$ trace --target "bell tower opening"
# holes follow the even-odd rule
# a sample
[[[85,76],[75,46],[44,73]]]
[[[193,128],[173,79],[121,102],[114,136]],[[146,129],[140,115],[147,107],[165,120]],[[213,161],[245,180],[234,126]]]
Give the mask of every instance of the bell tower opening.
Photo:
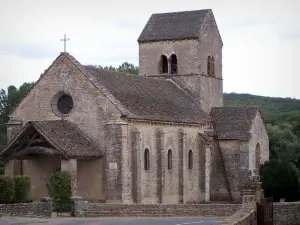
[[[177,74],[177,56],[174,54],[172,54],[171,57],[171,74]]]
[[[168,73],[168,61],[166,56],[165,55],[161,55],[160,64],[160,73]]]

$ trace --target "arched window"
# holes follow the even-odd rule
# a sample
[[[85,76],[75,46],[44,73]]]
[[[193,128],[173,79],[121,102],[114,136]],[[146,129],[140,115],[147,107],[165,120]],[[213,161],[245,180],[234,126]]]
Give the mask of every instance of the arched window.
[[[188,169],[192,169],[193,167],[193,154],[192,150],[189,150],[188,157]]]
[[[172,54],[171,57],[171,74],[176,74],[177,72],[177,56],[174,54]]]
[[[172,152],[170,148],[168,151],[168,170],[171,170],[172,168]]]
[[[255,151],[255,170],[257,170],[257,173],[259,171],[260,167],[260,147],[258,143],[257,143]]]
[[[144,168],[145,170],[149,170],[150,168],[150,154],[148,149],[145,149],[144,154]]]
[[[213,56],[208,56],[207,63],[207,74],[210,75],[215,75],[215,60]]]
[[[168,61],[166,56],[164,55],[161,56],[160,65],[160,73],[168,73]]]

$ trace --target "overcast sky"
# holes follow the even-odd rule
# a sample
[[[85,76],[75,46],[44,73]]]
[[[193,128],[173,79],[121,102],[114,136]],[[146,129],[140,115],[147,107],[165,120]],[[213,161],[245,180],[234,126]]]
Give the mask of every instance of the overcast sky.
[[[249,93],[259,95],[278,97],[291,97],[300,99],[300,73],[298,69],[300,64],[300,3],[296,0],[203,0],[190,0],[136,1],[132,0],[122,1],[111,0],[107,1],[93,0],[53,0],[49,1],[37,0],[0,0],[0,75],[1,79],[0,88],[5,88],[9,85],[19,86],[24,82],[36,81],[41,74],[63,50],[63,44],[60,40],[65,33],[71,39],[67,44],[67,51],[83,64],[110,65],[118,65],[125,61],[138,65],[138,48],[137,39],[144,26],[152,13],[205,9],[209,8],[213,10],[224,43],[223,52],[223,68],[224,92]]]

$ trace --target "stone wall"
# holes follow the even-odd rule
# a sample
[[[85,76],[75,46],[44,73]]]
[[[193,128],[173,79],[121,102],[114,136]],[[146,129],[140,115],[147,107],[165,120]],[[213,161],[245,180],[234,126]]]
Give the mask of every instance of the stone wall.
[[[85,209],[83,209],[83,216],[87,217],[116,216],[142,216],[149,217],[154,216],[161,217],[184,216],[220,216],[220,217],[233,215],[235,213],[241,208],[241,204],[178,204],[161,204],[157,205],[153,204],[110,204],[92,203],[88,203]]]
[[[133,177],[131,182],[133,186],[132,195],[135,203],[152,204],[162,203],[167,204],[190,203],[197,203],[205,201],[205,145],[201,142],[200,133],[204,132],[202,127],[188,127],[157,124],[158,125],[151,124],[133,123],[132,137],[130,144],[132,151],[127,157],[132,157],[132,174],[125,177]],[[145,160],[145,149],[148,149],[150,154],[150,167],[147,171],[144,166]],[[168,170],[168,151],[172,150],[172,168]],[[190,149],[192,152],[193,164],[192,168],[188,168],[188,156]]]
[[[0,204],[0,215],[3,216],[13,216],[32,217],[51,217],[52,211],[52,204],[49,202],[32,202],[34,203],[29,203],[9,204]]]
[[[217,223],[219,225],[255,225],[257,224],[256,211],[256,205],[255,196],[253,195],[247,195],[243,196],[243,201],[242,208],[237,212],[233,215],[227,218],[225,222]]]
[[[168,59],[172,54],[176,54],[178,61],[178,74],[198,74],[201,72],[199,71],[200,55],[198,54],[199,44],[199,40],[178,40],[176,41],[161,41],[146,43],[139,43],[139,73],[142,75],[158,75],[160,71],[159,70],[161,55],[165,55]]]
[[[260,113],[257,113],[254,120],[253,119],[253,124],[250,131],[251,135],[251,138],[249,144],[249,170],[254,171],[252,170],[256,169],[255,164],[256,162],[255,151],[258,146],[259,150],[259,158],[260,164],[264,163],[264,162],[269,160],[269,140],[266,128]]]
[[[289,225],[300,224],[300,202],[287,202],[283,203],[274,203],[273,205],[274,221],[274,225]]]

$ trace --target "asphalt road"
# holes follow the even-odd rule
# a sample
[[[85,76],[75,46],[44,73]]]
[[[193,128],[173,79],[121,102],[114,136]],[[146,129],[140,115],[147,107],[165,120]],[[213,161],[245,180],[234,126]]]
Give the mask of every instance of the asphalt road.
[[[74,218],[58,218],[60,217],[50,219],[24,218],[18,218],[2,217],[0,220],[0,225],[8,225],[12,224],[17,225],[45,225],[49,224],[58,225],[72,225],[70,224],[79,225],[83,224],[86,225],[198,225],[196,224],[205,225],[211,225],[215,224],[224,220],[226,218],[212,218],[204,217],[206,218],[201,217],[193,218],[189,217],[183,218],[171,217],[173,218],[140,218],[136,217],[120,218],[86,218],[82,219],[82,218],[78,219]]]

